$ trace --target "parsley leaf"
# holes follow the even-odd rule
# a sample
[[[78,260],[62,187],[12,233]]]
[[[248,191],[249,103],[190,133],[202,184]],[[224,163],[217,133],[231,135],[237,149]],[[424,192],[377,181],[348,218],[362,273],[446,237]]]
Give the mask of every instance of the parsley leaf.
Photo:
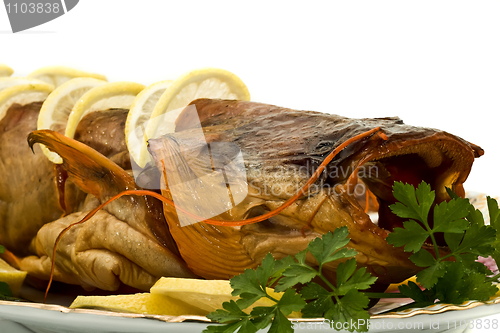
[[[415,220],[410,220],[403,223],[403,228],[395,228],[393,232],[388,235],[387,239],[388,243],[393,245],[397,247],[404,246],[404,251],[409,252],[416,252],[421,248],[425,241],[429,236],[428,232],[419,224]]]
[[[333,307],[325,313],[325,318],[337,322],[349,322],[352,320],[358,322],[362,319],[366,320],[370,318],[369,313],[365,310],[369,302],[369,298],[362,293],[354,289],[350,289]],[[358,331],[362,332],[367,331],[367,327],[359,327]],[[349,331],[353,331],[353,327],[349,327]]]
[[[402,218],[407,218],[420,221],[426,220],[430,209],[435,199],[435,195],[430,186],[423,182],[415,189],[411,184],[404,184],[401,182],[395,182],[393,188],[393,195],[399,201],[391,206],[391,210],[397,215]]]
[[[488,196],[487,199],[487,203],[489,214],[490,221],[490,225],[496,230],[496,240],[494,244],[494,250],[492,254],[493,259],[495,260],[497,264],[500,264],[500,209],[498,203],[495,199]]]
[[[433,232],[462,233],[467,229],[469,222],[464,219],[469,213],[469,208],[470,204],[468,200],[457,199],[453,199],[448,202],[445,201],[435,206],[434,211],[434,219],[433,217],[434,224],[432,228]]]
[[[307,304],[302,311],[302,315],[307,318],[312,318],[317,317],[318,312],[322,314],[327,312],[334,304],[333,300],[329,291],[315,282],[311,282],[305,286],[301,289],[301,294],[305,300],[313,300]]]
[[[0,299],[6,297],[8,298],[13,297],[12,291],[11,290],[8,284],[5,282],[0,281]]]
[[[323,264],[343,258],[351,257],[357,254],[354,250],[344,248],[348,243],[350,239],[347,238],[348,234],[348,229],[345,227],[338,229],[333,233],[330,232],[326,234],[321,238],[317,238],[311,241],[309,245],[308,244],[308,249],[315,258],[320,264],[320,268]]]
[[[500,249],[497,239],[500,234],[500,216],[500,210],[497,203],[487,199],[493,226],[486,226],[481,212],[472,205],[468,199],[463,199],[447,188],[451,200],[434,204],[435,194],[429,185],[422,182],[416,190],[412,185],[394,182],[393,195],[399,201],[389,207],[398,217],[410,219],[403,223],[403,228],[397,228],[387,237],[387,241],[391,244],[398,247],[404,246],[404,251],[413,252],[409,259],[417,266],[423,268],[417,275],[417,282],[428,290],[424,291],[412,284],[400,288],[400,292],[416,300],[416,306],[426,306],[435,302],[460,303],[469,300],[485,300],[496,293],[497,289],[487,278],[488,270],[484,265],[476,262],[478,256],[487,256],[495,252],[500,260],[500,252],[496,252],[495,247]],[[436,234],[441,234],[449,248],[448,252],[440,248],[436,241]],[[435,251],[424,248],[424,244],[430,238]]]
[[[440,262],[436,261],[432,265],[421,271],[416,274],[417,280],[422,286],[426,288],[430,288],[434,286],[438,281],[446,272],[446,262]]]
[[[357,264],[355,259],[351,259],[343,263],[340,263],[337,268],[337,290],[339,295],[346,295],[348,291],[352,289],[356,290],[360,290],[367,289],[377,280],[377,278],[366,272],[366,267],[363,267],[357,270],[356,269]]]
[[[0,254],[5,252],[5,247],[0,244]]]
[[[409,281],[407,285],[400,285],[398,288],[401,293],[406,296],[413,299],[416,302],[411,306],[418,307],[425,307],[434,304],[435,296],[427,290],[422,290],[415,282]]]

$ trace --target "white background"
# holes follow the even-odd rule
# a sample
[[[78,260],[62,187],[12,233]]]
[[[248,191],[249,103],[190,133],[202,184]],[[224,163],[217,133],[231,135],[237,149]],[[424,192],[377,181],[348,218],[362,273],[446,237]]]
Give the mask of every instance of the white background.
[[[53,65],[66,65],[107,75],[109,81],[126,80],[147,84],[175,77],[191,69],[208,66],[225,68],[240,76],[250,89],[252,100],[294,108],[322,111],[353,117],[399,116],[408,124],[438,128],[458,135],[484,148],[487,154],[476,161],[465,188],[499,195],[497,168],[500,164],[497,130],[498,113],[500,109],[500,3],[496,1],[276,1],[237,1],[83,0],[67,14],[48,23],[17,34],[12,34],[5,9],[0,7],[0,61],[15,69],[15,75],[25,75],[42,66]]]
[[[40,67],[50,65],[64,65],[104,74],[112,81],[127,80],[147,84],[175,77],[191,69],[208,66],[224,68],[236,73],[248,86],[253,100],[294,108],[322,111],[353,117],[399,116],[408,124],[438,128],[451,132],[483,147],[487,154],[476,161],[466,185],[467,189],[498,195],[500,191],[497,171],[500,164],[498,130],[500,98],[500,1],[246,1],[82,0],[75,8],[60,18],[24,32],[12,34],[4,8],[0,8],[0,61],[15,69],[15,75],[25,75]]]

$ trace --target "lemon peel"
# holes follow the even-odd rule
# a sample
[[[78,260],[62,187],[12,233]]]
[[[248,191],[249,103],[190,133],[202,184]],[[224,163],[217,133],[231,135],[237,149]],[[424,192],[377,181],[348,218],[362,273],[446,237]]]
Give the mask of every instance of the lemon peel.
[[[128,114],[125,126],[125,137],[127,146],[130,154],[137,164],[144,166],[148,160],[148,156],[146,148],[146,142],[143,135],[145,123],[149,120],[156,104],[164,92],[173,81],[169,80],[165,80],[151,84],[139,93],[134,100]]]
[[[103,75],[95,73],[91,73],[68,67],[62,66],[47,66],[38,69],[29,74],[28,77],[37,79],[42,81],[53,85],[57,87],[70,80],[74,78],[81,77],[88,77],[97,79],[107,81],[107,78]]]
[[[106,84],[106,81],[88,77],[81,77],[72,79],[57,87],[47,98],[44,102],[40,110],[37,125],[37,130],[48,129],[62,133],[65,131],[69,116],[75,104],[80,100],[83,95],[91,89],[100,85]],[[42,150],[49,160],[57,164],[61,164],[64,160],[56,153],[51,151],[42,144]]]
[[[138,93],[146,87],[141,84],[133,82],[113,82],[97,86],[86,92],[74,106],[68,118],[68,120],[64,135],[70,138],[73,138],[79,121],[87,114],[96,111],[101,111],[113,108],[124,108],[129,109]]]
[[[45,83],[27,83],[23,84],[19,84],[0,90],[0,120],[4,118],[6,114],[8,109],[14,104],[26,105],[35,102],[44,101],[53,89],[53,86]]]

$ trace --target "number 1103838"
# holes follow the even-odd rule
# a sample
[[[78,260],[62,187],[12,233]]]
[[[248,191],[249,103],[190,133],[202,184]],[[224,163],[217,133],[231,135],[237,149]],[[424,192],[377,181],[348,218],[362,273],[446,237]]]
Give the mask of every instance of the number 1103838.
[[[59,2],[40,2],[36,3],[32,2],[6,2],[5,5],[8,14],[33,14],[37,13],[40,14],[44,13],[49,14],[49,13],[58,14],[63,10]]]

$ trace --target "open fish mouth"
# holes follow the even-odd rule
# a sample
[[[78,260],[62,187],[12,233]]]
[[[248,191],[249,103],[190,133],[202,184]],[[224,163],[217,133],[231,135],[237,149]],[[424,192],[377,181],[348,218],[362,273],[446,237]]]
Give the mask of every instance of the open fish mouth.
[[[392,194],[392,187],[395,181],[399,181],[417,186],[423,181],[429,184],[436,194],[436,204],[449,199],[447,188],[451,190],[460,196],[465,196],[465,191],[463,185],[471,169],[474,158],[480,156],[484,153],[481,148],[459,140],[446,133],[442,132],[426,138],[408,139],[403,142],[388,142],[384,144],[389,152],[380,152],[380,149],[375,149],[372,154],[367,154],[364,159],[366,160],[356,175],[368,191],[376,197],[378,208],[378,226],[391,232],[395,227],[401,227],[403,220],[390,211],[389,206],[396,201]],[[356,177],[351,176],[345,185],[352,187]],[[432,221],[428,222],[432,225]]]

